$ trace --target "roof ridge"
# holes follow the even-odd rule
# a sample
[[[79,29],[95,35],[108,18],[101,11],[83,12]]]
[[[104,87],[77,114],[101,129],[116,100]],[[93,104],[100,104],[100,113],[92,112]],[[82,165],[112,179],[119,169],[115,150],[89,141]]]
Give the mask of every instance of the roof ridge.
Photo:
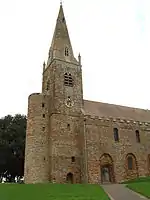
[[[116,104],[104,102],[100,102],[91,100],[88,100],[84,99],[84,101],[96,103],[99,103],[107,105],[117,106],[125,108],[133,109],[134,110],[138,109],[139,110],[150,111],[149,109],[140,108],[136,107],[134,107],[123,105]]]

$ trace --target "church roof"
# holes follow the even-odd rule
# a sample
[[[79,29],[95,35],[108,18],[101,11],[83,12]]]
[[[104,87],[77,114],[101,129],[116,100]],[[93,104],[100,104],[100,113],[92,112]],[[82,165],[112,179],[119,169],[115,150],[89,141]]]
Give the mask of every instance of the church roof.
[[[103,117],[111,117],[116,118],[127,119],[144,122],[149,122],[150,120],[150,110],[146,110],[142,109],[129,107],[117,105],[110,104],[106,103],[90,101],[88,100],[84,100],[84,113],[85,115],[89,115]]]

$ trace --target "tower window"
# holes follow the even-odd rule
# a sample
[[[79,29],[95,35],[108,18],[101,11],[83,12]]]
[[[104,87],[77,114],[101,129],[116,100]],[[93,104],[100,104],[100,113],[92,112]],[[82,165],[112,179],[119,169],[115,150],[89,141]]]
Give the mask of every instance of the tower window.
[[[70,129],[70,124],[67,124],[67,127],[69,131]]]
[[[43,109],[45,105],[43,102],[42,105]]]
[[[69,50],[66,46],[65,51],[65,56],[69,56]]]
[[[118,129],[116,128],[112,129],[114,130],[114,140],[117,142],[119,142],[119,138]]]
[[[48,91],[49,89],[50,81],[48,79],[46,86],[46,90]]]
[[[137,143],[140,143],[140,135],[138,130],[135,131],[136,135],[136,139]]]
[[[69,73],[70,74],[66,73],[65,72],[64,79],[64,85],[67,86],[73,87],[73,79],[71,74]]]
[[[65,18],[63,16],[62,21],[63,22],[65,22]]]
[[[43,114],[43,118],[45,118],[45,114]]]
[[[74,162],[75,162],[75,157],[73,157],[75,156],[71,157],[71,161]]]

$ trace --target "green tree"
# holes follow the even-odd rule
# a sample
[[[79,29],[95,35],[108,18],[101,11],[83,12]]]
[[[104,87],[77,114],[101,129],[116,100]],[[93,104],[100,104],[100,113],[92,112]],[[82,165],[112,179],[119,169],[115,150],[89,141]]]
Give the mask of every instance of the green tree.
[[[26,117],[27,116],[18,114],[14,116],[14,117],[10,115],[3,117],[5,118],[0,119],[0,176],[6,177],[8,182],[12,182],[16,176],[18,177],[22,177],[24,172],[24,157],[25,143],[26,123]]]

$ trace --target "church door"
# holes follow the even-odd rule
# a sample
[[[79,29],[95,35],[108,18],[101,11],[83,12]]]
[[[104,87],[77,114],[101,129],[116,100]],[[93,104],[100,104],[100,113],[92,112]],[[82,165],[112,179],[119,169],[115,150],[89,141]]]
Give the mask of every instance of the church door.
[[[107,183],[111,182],[110,177],[110,170],[109,166],[103,166],[101,169],[102,178],[102,182],[105,183]]]

